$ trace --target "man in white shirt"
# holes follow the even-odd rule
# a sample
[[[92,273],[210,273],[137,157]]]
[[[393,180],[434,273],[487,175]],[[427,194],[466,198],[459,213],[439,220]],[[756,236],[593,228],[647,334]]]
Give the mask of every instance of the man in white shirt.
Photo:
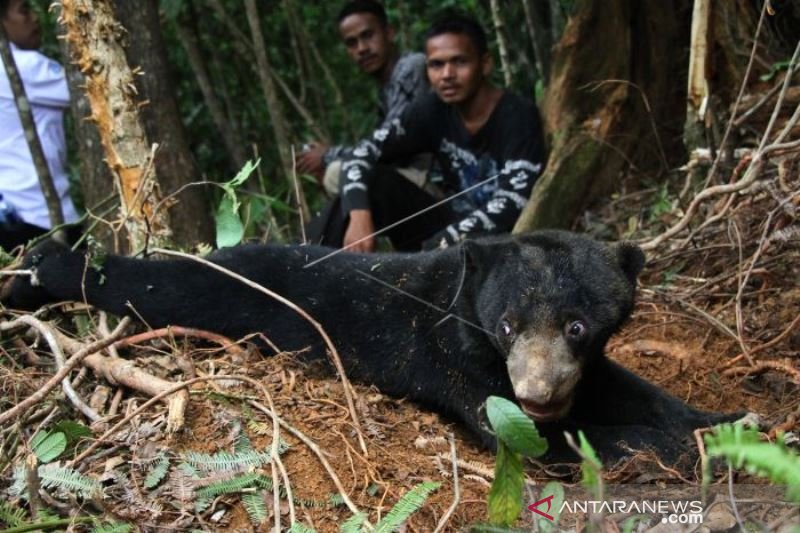
[[[37,16],[27,0],[0,0],[0,18],[9,41],[14,59],[30,103],[39,138],[61,202],[65,222],[76,222],[78,216],[68,193],[68,181],[66,169],[66,147],[63,120],[64,109],[69,105],[69,94],[64,70],[60,64],[40,53],[41,32]],[[51,227],[48,211],[22,125],[4,64],[0,63],[0,246],[8,250],[48,231]]]

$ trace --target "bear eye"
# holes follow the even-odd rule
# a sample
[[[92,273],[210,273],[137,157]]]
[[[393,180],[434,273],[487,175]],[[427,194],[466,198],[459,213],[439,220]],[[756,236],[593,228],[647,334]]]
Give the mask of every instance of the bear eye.
[[[511,324],[508,320],[504,319],[503,319],[500,324],[500,329],[504,336],[508,337],[512,336],[514,332]]]
[[[566,325],[565,332],[566,336],[572,340],[576,341],[580,341],[586,336],[588,329],[586,325],[583,321],[577,320],[570,323]]]

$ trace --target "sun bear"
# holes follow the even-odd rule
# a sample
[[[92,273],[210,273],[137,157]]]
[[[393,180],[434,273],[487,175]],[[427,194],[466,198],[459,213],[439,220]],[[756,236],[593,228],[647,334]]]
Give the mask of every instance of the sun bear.
[[[355,254],[316,246],[244,245],[215,252],[209,259],[291,300],[319,322],[336,345],[350,379],[374,385],[389,396],[406,397],[462,423],[490,448],[495,442],[485,422],[485,401],[491,394],[514,400],[533,419],[550,446],[545,462],[573,461],[575,457],[562,433],[582,429],[602,458],[609,462],[626,455],[626,448],[655,450],[664,460],[674,461],[689,448],[692,430],[738,417],[698,411],[606,358],[605,344],[632,313],[637,276],[646,262],[641,249],[628,243],[605,244],[568,231],[544,231],[523,235],[468,240],[448,249],[412,254]],[[281,350],[299,350],[310,346],[311,357],[325,357],[324,346],[317,331],[294,310],[230,277],[197,262],[186,260],[149,260],[107,256],[100,271],[87,266],[86,256],[49,242],[31,251],[24,262],[35,269],[35,287],[28,278],[16,278],[4,290],[6,306],[30,309],[50,301],[83,300],[108,312],[142,318],[151,327],[174,325],[206,329],[235,339],[259,331]]]

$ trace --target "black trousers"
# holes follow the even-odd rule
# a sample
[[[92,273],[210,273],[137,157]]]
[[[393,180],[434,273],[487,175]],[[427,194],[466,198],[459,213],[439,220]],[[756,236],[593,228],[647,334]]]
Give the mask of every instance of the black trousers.
[[[394,248],[399,251],[419,251],[423,246],[423,242],[458,218],[447,203],[424,212],[419,212],[436,204],[437,199],[415,185],[391,167],[378,165],[366,177],[369,201],[376,232],[408,217],[412,217],[380,234],[388,236]],[[349,216],[342,208],[341,200],[338,196],[333,198],[307,226],[307,237],[311,243],[337,247],[342,247],[345,233],[349,223]]]

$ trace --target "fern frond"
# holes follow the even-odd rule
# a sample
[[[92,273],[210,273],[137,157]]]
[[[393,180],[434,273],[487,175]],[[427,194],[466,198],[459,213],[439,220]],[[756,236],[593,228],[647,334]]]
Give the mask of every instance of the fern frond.
[[[170,462],[169,457],[164,453],[159,454],[157,462],[153,465],[145,478],[144,483],[145,488],[151,489],[157,486],[164,478],[169,470]]]
[[[240,428],[238,433],[234,441],[234,453],[240,453],[249,452],[254,450],[252,443],[247,434]]]
[[[213,497],[203,496],[199,496],[195,502],[195,512],[200,513],[204,511],[210,506],[213,501]]]
[[[265,492],[261,491],[257,493],[249,493],[242,496],[242,503],[246,510],[253,524],[257,526],[266,522],[269,517],[269,515],[265,501]]]
[[[91,533],[129,533],[133,528],[131,524],[123,522],[114,522],[110,523],[100,524],[92,529]]]
[[[99,482],[76,471],[70,468],[61,466],[56,463],[50,463],[39,467],[38,472],[42,487],[47,488],[55,488],[70,493],[85,497],[89,497],[93,494],[101,493],[102,488]]]
[[[347,520],[341,524],[340,529],[340,533],[361,533],[362,529],[361,527],[366,519],[366,515],[362,512],[352,516]]]
[[[0,502],[0,521],[8,527],[16,527],[21,525],[26,522],[27,518],[25,510],[8,502]]]
[[[708,455],[714,457],[724,457],[736,468],[743,468],[752,474],[767,478],[773,483],[785,485],[787,489],[787,498],[796,503],[800,503],[800,457],[787,448],[782,442],[762,442],[756,430],[746,428],[741,424],[725,424],[716,427],[714,434],[706,434],[705,438]]]
[[[247,473],[241,475],[215,482],[204,487],[196,489],[196,493],[198,497],[207,497],[214,498],[223,494],[236,493],[240,492],[244,489],[265,484],[266,477],[258,473]]]
[[[185,453],[183,457],[186,462],[199,470],[208,472],[219,471],[241,471],[250,470],[258,467],[271,461],[271,453],[268,451],[260,452],[252,450],[236,453],[232,453],[224,451],[218,452],[214,454],[208,454],[190,451]]]
[[[375,533],[390,533],[394,531],[399,527],[414,513],[422,507],[431,493],[439,488],[442,483],[434,482],[424,482],[415,486],[402,497],[389,512],[375,527]]]
[[[328,502],[329,506],[334,507],[344,506],[344,499],[343,495],[339,493],[335,493],[328,498]]]
[[[12,478],[12,484],[8,489],[8,494],[13,498],[22,498],[27,499],[27,486],[26,481],[25,468],[23,464],[19,463],[14,466]]]
[[[303,524],[299,522],[295,522],[289,530],[289,533],[316,533],[316,530]]]

